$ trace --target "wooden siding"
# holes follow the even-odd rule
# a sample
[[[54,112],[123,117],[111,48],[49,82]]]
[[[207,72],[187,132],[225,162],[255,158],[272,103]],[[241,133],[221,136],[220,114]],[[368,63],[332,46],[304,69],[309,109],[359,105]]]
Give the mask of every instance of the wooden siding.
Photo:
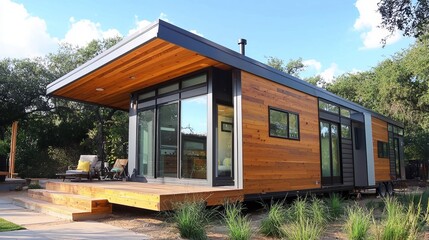
[[[68,85],[54,92],[54,96],[59,96],[76,100],[99,104],[122,109],[128,110],[130,102],[130,93],[143,88],[150,86],[212,66],[224,69],[230,69],[226,65],[208,58],[197,53],[159,39],[156,39],[144,45],[143,45],[96,70]],[[105,91],[96,91],[96,88],[103,88]]]
[[[387,122],[374,117],[372,117],[372,129],[373,149],[374,157],[375,179],[376,182],[383,181],[390,181],[390,162],[388,158],[378,158],[378,146],[377,142],[380,141],[384,142],[388,142],[388,135]]]
[[[318,109],[317,98],[242,71],[242,102],[243,132],[243,150],[244,194],[253,194],[310,189],[321,188],[319,129]],[[268,110],[269,106],[293,112],[299,113],[299,127],[300,141],[271,137],[269,135],[269,115]]]

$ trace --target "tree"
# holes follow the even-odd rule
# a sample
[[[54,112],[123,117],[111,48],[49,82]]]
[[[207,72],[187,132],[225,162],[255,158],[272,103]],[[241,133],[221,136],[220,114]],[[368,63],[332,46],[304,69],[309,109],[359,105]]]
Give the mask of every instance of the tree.
[[[299,77],[299,73],[306,69],[302,61],[302,58],[294,59],[296,60],[290,59],[289,61],[286,65],[283,60],[276,57],[269,56],[266,64],[278,70],[289,74],[296,77]]]
[[[381,27],[385,28],[390,32],[390,36],[397,30],[403,31],[403,35],[412,37],[419,38],[423,36],[428,33],[429,27],[429,0],[381,0],[378,4],[378,10],[382,16],[382,20]],[[386,38],[382,40],[385,44]]]
[[[332,92],[382,114],[386,115],[396,120],[403,122],[405,126],[405,151],[407,159],[428,159],[428,149],[427,140],[429,137],[429,45],[427,40],[422,39],[409,48],[397,53],[392,57],[381,62],[369,71],[351,74],[350,73],[339,76],[333,84],[329,85],[327,89]]]

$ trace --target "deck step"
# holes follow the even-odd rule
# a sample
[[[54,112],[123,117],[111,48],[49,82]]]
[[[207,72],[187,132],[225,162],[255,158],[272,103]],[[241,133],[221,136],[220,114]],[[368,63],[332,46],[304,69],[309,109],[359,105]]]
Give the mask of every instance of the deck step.
[[[71,207],[56,204],[36,199],[29,197],[14,197],[13,200],[13,204],[35,211],[43,213],[60,218],[72,221],[78,221],[100,219],[98,218],[106,217],[110,214],[106,213],[93,213],[83,210]]]
[[[112,213],[112,206],[107,199],[92,198],[87,196],[80,195],[63,192],[43,189],[29,189],[28,192],[28,196],[32,198],[60,205],[62,205],[87,211],[93,213]]]

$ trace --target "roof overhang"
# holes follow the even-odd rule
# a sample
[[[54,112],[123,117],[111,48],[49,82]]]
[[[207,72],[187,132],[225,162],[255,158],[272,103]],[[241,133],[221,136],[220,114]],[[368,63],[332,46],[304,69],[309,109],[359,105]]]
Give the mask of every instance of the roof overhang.
[[[169,27],[173,26],[161,20],[152,24],[143,30],[123,40],[111,48],[47,86],[47,94],[68,99],[100,105],[119,109],[128,110],[129,106],[131,93],[152,85],[209,67],[215,67],[228,70],[229,66],[199,53],[169,41],[172,38],[201,38],[183,30],[173,33]]]
[[[119,109],[128,110],[130,101],[130,94],[140,89],[209,67],[215,67],[223,69],[239,69],[281,84],[316,97],[322,98],[359,112],[365,112],[393,124],[403,127],[402,123],[393,120],[370,110],[302,80],[280,71],[241,54],[161,20],[158,20],[142,30],[126,38],[111,48],[47,86],[47,94],[55,96]]]

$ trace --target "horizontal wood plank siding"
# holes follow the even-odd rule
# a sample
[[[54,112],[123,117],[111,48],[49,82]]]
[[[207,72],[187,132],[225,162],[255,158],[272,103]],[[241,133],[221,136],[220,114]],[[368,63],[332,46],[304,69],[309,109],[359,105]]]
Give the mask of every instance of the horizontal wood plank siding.
[[[378,146],[377,142],[379,141],[388,142],[388,135],[387,122],[374,117],[372,117],[372,130],[373,148],[374,158],[375,178],[376,182],[385,181],[390,181],[390,162],[388,158],[378,158]]]
[[[320,172],[320,153],[317,98],[308,95],[248,73],[242,71],[242,105],[243,127],[243,161],[244,183],[244,194],[253,194],[299,190],[320,188],[321,177]],[[294,140],[269,137],[269,115],[268,110],[269,106],[300,114],[299,119],[300,141]]]

